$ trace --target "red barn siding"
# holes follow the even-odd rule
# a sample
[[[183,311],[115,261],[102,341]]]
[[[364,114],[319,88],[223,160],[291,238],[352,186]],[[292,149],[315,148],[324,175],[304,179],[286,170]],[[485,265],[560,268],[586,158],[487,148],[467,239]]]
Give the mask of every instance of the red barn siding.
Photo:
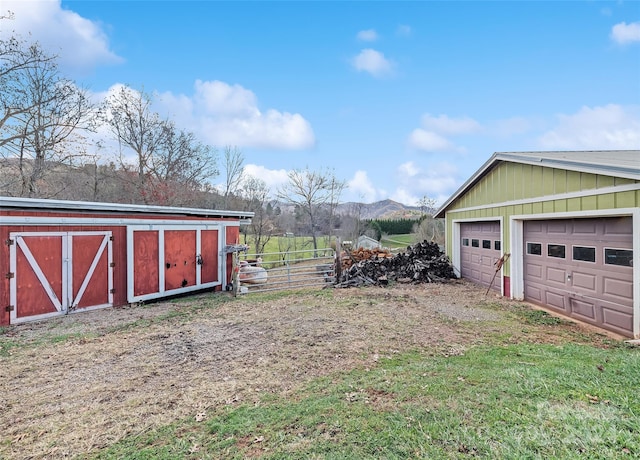
[[[0,199],[0,325],[10,324],[10,293],[11,281],[6,275],[10,272],[11,248],[7,243],[12,233],[44,233],[111,232],[113,290],[112,299],[114,307],[128,304],[127,226],[134,225],[141,221],[161,220],[158,225],[174,222],[180,225],[187,225],[191,222],[198,227],[204,223],[210,223],[224,229],[225,244],[233,244],[238,241],[240,217],[246,218],[250,215],[224,217],[194,214],[115,211],[41,209],[37,208],[4,207]],[[168,229],[165,233],[165,243],[163,248],[157,247],[157,231],[142,232],[136,231],[134,264],[137,269],[134,283],[136,294],[158,292],[158,253],[163,250],[167,259],[175,259],[173,268],[165,272],[167,290],[185,286],[195,288],[204,283],[215,283],[220,281],[218,255],[219,231],[214,229],[200,229],[200,257],[195,256],[196,231],[175,231]],[[105,305],[105,280],[107,275],[106,252],[100,256],[83,255],[84,251],[95,254],[104,236],[75,235],[71,238],[74,257],[70,284],[71,296],[75,298],[92,263],[96,260],[95,268],[96,280],[88,278],[83,295],[75,308],[80,309],[94,305]],[[25,260],[22,251],[16,250],[16,262],[21,265],[20,289],[16,289],[22,313],[29,314],[27,297],[47,295],[34,273],[29,274],[24,269]],[[29,243],[37,246],[38,258],[52,258],[54,253],[60,258],[61,251],[60,242],[44,237],[29,237]],[[40,264],[47,279],[60,280],[61,264],[51,264],[44,261]],[[7,217],[27,218],[35,224],[6,224]],[[227,283],[230,279],[232,259],[228,254],[225,258],[227,269]],[[52,285],[57,297],[61,299],[62,291],[57,280]],[[200,281],[196,280],[196,265],[200,265]],[[83,223],[66,222],[72,219],[83,219]],[[60,219],[53,222],[44,222],[44,219]],[[105,224],[101,219],[109,219],[109,223]],[[143,242],[146,248],[139,247]]]

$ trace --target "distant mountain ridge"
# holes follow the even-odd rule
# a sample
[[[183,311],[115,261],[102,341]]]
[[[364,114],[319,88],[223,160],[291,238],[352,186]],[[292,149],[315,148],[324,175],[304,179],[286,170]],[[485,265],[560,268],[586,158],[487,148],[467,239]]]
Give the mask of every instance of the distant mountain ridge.
[[[349,215],[360,218],[361,220],[372,219],[387,219],[391,220],[396,219],[418,219],[421,214],[421,209],[416,206],[408,206],[390,199],[386,199],[378,202],[368,203],[348,202],[339,204],[336,209],[337,215]]]

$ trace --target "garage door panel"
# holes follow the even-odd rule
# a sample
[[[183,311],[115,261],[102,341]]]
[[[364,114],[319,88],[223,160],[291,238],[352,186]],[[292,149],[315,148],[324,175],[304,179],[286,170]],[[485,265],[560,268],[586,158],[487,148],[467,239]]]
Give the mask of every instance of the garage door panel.
[[[596,288],[597,276],[594,274],[577,272],[573,272],[572,277],[572,281],[571,285],[576,288],[581,288],[596,295]]]
[[[523,245],[529,251],[527,242],[536,241],[538,247],[523,255],[524,277],[524,298],[555,310],[565,309],[569,316],[629,336],[633,331],[632,319],[633,291],[633,268],[625,265],[632,247],[632,217],[607,217],[524,222]],[[576,247],[585,249],[580,252],[575,251]]]
[[[525,269],[525,274],[526,274],[528,278],[535,278],[541,280],[542,278],[543,269],[541,265],[532,263],[527,263]]]
[[[526,298],[537,302],[541,302],[543,301],[542,296],[542,289],[536,285],[532,283],[530,283],[526,286],[525,291],[525,296]]]
[[[558,283],[564,285],[566,280],[566,272],[564,269],[552,267],[547,267],[546,276],[547,280],[552,283]]]
[[[494,290],[501,291],[502,280],[500,272],[494,279],[495,271],[495,262],[500,258],[501,254],[500,249],[496,250],[495,241],[501,241],[500,232],[500,225],[499,221],[487,221],[481,222],[462,223],[460,227],[461,241],[460,249],[461,272],[462,277],[485,286],[491,285]]]
[[[632,309],[630,309],[623,311],[616,308],[609,308],[606,306],[602,308],[603,314],[603,323],[611,329],[617,329],[619,332],[624,333],[632,328],[633,318],[633,314]]]
[[[582,320],[589,322],[594,322],[596,319],[596,305],[595,301],[591,301],[584,299],[570,298],[570,307],[571,305],[570,313],[575,317]]]
[[[630,306],[632,305],[633,289],[633,282],[631,281],[614,278],[604,277],[603,282],[603,290],[604,294],[617,298],[621,302]]]
[[[555,292],[548,289],[544,291],[545,295],[544,296],[544,300],[546,304],[556,308],[557,309],[564,311],[566,310],[565,296],[561,293]]]
[[[586,235],[591,236],[597,234],[597,221],[593,219],[577,219],[573,221],[573,235],[581,236]]]

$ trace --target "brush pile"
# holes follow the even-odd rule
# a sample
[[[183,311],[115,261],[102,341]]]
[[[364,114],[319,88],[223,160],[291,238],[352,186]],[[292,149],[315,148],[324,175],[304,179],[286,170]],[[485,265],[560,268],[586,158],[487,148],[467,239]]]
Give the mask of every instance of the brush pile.
[[[346,287],[368,285],[385,285],[392,281],[403,283],[421,283],[442,282],[446,280],[456,278],[453,268],[447,256],[442,252],[437,244],[426,241],[407,247],[406,251],[393,256],[388,251],[374,250],[365,250],[370,254],[370,258],[363,258],[363,251],[359,250],[352,253],[348,251],[342,254],[342,267],[341,274],[335,287]]]

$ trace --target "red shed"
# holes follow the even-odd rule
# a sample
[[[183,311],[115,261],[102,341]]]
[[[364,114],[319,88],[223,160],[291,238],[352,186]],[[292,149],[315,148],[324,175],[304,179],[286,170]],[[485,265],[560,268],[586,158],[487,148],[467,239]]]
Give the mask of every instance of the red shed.
[[[0,197],[0,236],[2,243],[0,251],[0,326],[80,311],[114,306],[206,289],[220,290],[231,281],[231,255],[224,252],[225,246],[238,243],[240,224],[249,223],[254,213],[203,209]]]

